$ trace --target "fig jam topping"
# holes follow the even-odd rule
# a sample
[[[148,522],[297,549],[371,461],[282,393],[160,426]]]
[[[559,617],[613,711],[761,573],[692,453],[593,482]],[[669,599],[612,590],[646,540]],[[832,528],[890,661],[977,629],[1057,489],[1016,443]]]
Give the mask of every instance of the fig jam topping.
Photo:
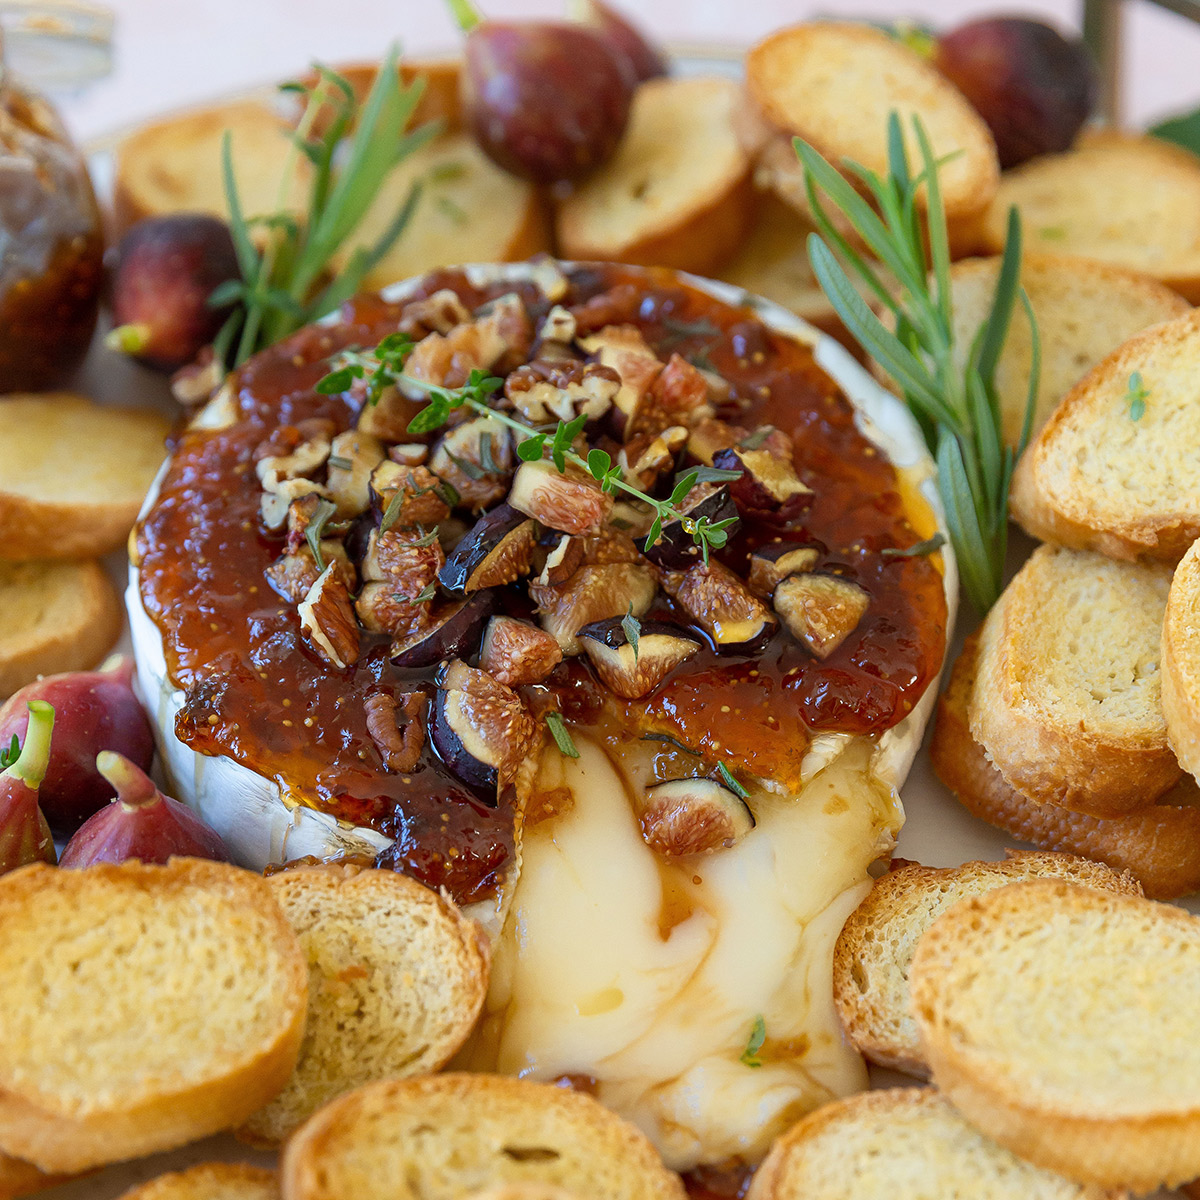
[[[363,297],[348,306],[339,325],[306,329],[247,363],[234,380],[235,420],[224,427],[185,433],[138,539],[143,602],[162,632],[170,676],[186,694],[176,734],[197,752],[228,756],[278,783],[285,797],[396,839],[378,860],[469,902],[491,893],[510,864],[517,808],[512,773],[479,770],[495,755],[487,729],[410,739],[412,754],[397,754],[402,731],[380,729],[380,697],[391,698],[424,722],[447,704],[446,663],[477,663],[485,623],[539,635],[545,669],[497,683],[505,703],[484,705],[524,729],[552,709],[617,741],[657,732],[707,757],[794,785],[813,733],[830,730],[878,735],[907,715],[941,663],[946,612],[941,577],[930,558],[880,553],[921,540],[907,519],[895,470],[855,426],[854,410],[802,345],[772,332],[752,315],[684,286],[669,272],[576,268],[552,303],[533,283],[472,286],[460,272],[434,272],[404,305]],[[647,507],[599,492],[588,478],[511,462],[508,426],[466,410],[445,429],[414,436],[404,429],[420,405],[393,389],[365,411],[363,385],[332,396],[314,390],[342,348],[373,346],[434,297],[456,297],[472,323],[429,333],[407,369],[467,376],[472,365],[520,381],[488,401],[518,416],[535,401],[552,421],[587,412],[586,449],[602,449],[652,496],[667,497],[679,467],[736,460],[736,523],[707,566],[687,553],[649,562]],[[623,699],[606,686],[576,636],[585,625],[623,619],[657,637],[677,628],[690,649],[649,692]],[[779,616],[762,584],[765,564],[844,582],[860,613],[816,654],[788,630],[798,619]],[[470,541],[480,509],[507,503],[516,512],[487,546]],[[354,606],[312,593],[319,575],[331,581],[358,575]],[[324,433],[312,465],[294,450],[314,428]],[[362,466],[353,504],[338,490]],[[650,445],[664,461],[635,476]],[[552,670],[551,637],[568,657]],[[579,494],[566,508],[555,502],[560,489]],[[423,501],[437,528],[413,515]],[[461,617],[464,602],[479,607],[478,620]],[[806,549],[788,558],[773,551],[779,545]],[[429,571],[399,569],[418,557]]]

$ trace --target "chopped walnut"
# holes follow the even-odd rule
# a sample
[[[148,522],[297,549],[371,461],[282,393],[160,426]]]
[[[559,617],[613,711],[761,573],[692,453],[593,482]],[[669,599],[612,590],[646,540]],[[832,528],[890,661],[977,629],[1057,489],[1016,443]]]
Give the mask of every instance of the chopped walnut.
[[[429,455],[429,447],[422,443],[401,443],[389,447],[387,451],[387,457],[393,462],[402,466],[413,467],[427,463]]]
[[[302,422],[295,426],[281,426],[256,448],[254,455],[257,475],[265,490],[275,492],[281,483],[311,475],[325,463],[330,453],[333,434],[333,423],[319,418]]]
[[[367,696],[364,703],[367,729],[387,769],[394,772],[411,772],[418,767],[425,741],[424,715],[427,703],[424,695],[418,691],[396,695],[384,692],[376,692]]]
[[[538,331],[540,339],[544,342],[555,342],[569,345],[576,336],[577,325],[575,317],[568,309],[556,304],[550,309]]]
[[[329,497],[328,491],[324,486],[306,478],[300,478],[276,482],[274,490],[264,492],[260,500],[260,515],[265,528],[274,531],[282,529],[288,521],[294,503],[311,496],[314,504],[320,499]]]
[[[516,362],[524,361],[532,342],[532,325],[520,297],[512,292],[491,302],[484,314],[471,321],[457,325],[444,334],[433,332],[416,344],[406,364],[406,372],[414,378],[437,386],[455,388],[464,385],[474,369],[504,369],[503,359],[511,355]]]
[[[314,583],[298,606],[302,635],[306,643],[325,660],[338,669],[344,669],[358,660],[360,633],[348,590],[336,564],[330,563]]]
[[[409,302],[402,310],[398,325],[398,329],[417,340],[432,332],[446,334],[456,326],[470,321],[472,315],[453,290],[444,287],[427,297]]]
[[[612,368],[575,359],[559,360],[539,358],[514,370],[505,381],[505,397],[526,421],[536,426],[555,420],[569,421],[583,414],[590,420],[598,419],[608,411],[620,387],[620,379]]]

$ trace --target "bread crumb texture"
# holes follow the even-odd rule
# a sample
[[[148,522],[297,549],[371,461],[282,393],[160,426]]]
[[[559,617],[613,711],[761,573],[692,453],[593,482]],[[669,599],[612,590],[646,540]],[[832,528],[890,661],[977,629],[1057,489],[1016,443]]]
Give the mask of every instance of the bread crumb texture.
[[[220,1162],[199,1164],[187,1170],[163,1175],[124,1194],[119,1200],[279,1200],[279,1189],[275,1172],[268,1169],[247,1165]]]

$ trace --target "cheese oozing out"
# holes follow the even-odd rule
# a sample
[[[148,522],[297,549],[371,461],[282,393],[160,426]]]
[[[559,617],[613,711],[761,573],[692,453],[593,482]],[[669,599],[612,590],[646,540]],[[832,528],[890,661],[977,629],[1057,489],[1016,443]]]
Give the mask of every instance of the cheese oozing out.
[[[594,1077],[598,1099],[640,1125],[675,1170],[734,1158],[756,1162],[782,1130],[821,1103],[866,1087],[865,1067],[842,1033],[832,1004],[832,947],[844,921],[869,889],[868,865],[889,848],[903,818],[898,798],[869,768],[874,742],[849,738],[842,753],[791,796],[756,788],[747,799],[757,825],[734,845],[705,855],[666,860],[646,846],[632,800],[649,776],[635,744],[615,755],[577,734],[578,760],[547,753],[535,792],[569,789],[573,800],[524,831],[521,877],[496,952],[484,1019],[468,1059],[473,1067],[546,1080],[569,1074]],[[755,1056],[746,1051],[760,1017],[766,1038]]]

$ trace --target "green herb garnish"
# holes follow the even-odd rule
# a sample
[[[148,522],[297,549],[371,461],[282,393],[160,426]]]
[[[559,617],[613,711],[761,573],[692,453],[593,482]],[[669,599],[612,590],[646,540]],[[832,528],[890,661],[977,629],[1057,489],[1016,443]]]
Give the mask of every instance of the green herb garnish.
[[[887,547],[880,551],[881,557],[898,558],[910,558],[930,555],[945,545],[946,540],[943,534],[939,531],[927,539],[907,548]]]
[[[718,762],[717,767],[717,771],[726,787],[741,799],[744,800],[750,796],[748,790],[738,782],[723,762]]]
[[[1146,411],[1146,401],[1150,394],[1149,390],[1145,387],[1140,371],[1134,371],[1129,377],[1125,399],[1128,403],[1128,415],[1132,421],[1139,421]]]
[[[499,389],[503,381],[478,369],[472,370],[465,386],[455,389],[437,387],[404,372],[404,365],[414,345],[401,335],[388,335],[373,352],[349,349],[336,356],[332,371],[315,384],[317,392],[331,394],[346,390],[357,380],[367,380],[368,398],[380,396],[386,387],[401,383],[427,392],[428,404],[411,419],[407,431],[418,435],[444,427],[452,411],[463,406],[505,425],[518,434],[517,457],[524,462],[539,461],[548,453],[558,472],[566,473],[568,463],[588,473],[608,494],[619,490],[650,506],[656,514],[645,543],[648,548],[658,541],[665,521],[677,520],[700,548],[706,564],[710,550],[725,546],[729,530],[738,518],[713,521],[707,517],[691,518],[677,506],[700,480],[733,480],[741,474],[704,467],[691,469],[680,478],[666,501],[655,498],[625,480],[620,468],[604,450],[591,449],[585,458],[571,448],[588,420],[584,414],[568,422],[560,420],[552,431],[544,432],[488,405],[488,398]],[[452,457],[452,461],[465,470],[463,461]]]
[[[393,598],[398,601],[407,603],[414,606],[431,601],[437,595],[437,590],[436,583],[430,582],[422,591],[412,597],[398,593],[393,593]]]
[[[635,663],[639,657],[639,647],[641,631],[641,626],[640,622],[633,612],[631,604],[627,613],[620,622],[628,643],[633,648]]]
[[[448,196],[440,195],[434,199],[435,207],[457,225],[465,224],[468,219],[467,214],[464,209]]]
[[[765,1042],[766,1036],[766,1029],[764,1017],[760,1014],[756,1018],[745,1048],[740,1056],[739,1061],[748,1067],[757,1068],[763,1065],[762,1060],[759,1054]]]
[[[326,282],[332,258],[360,224],[393,167],[438,132],[434,124],[405,133],[423,89],[420,79],[402,88],[397,67],[397,52],[394,47],[381,65],[369,95],[358,112],[352,87],[344,77],[324,66],[316,66],[317,82],[311,86],[288,84],[284,89],[302,94],[306,103],[280,184],[276,214],[264,218],[245,215],[233,169],[231,134],[226,132],[222,147],[223,182],[241,278],[222,285],[209,299],[214,306],[237,305],[213,344],[217,357],[231,367],[240,365],[253,353],[330,312],[359,290],[364,277],[388,252],[409,221],[421,192],[415,184],[390,225],[372,247],[359,246],[342,269]],[[287,199],[295,180],[294,163],[303,155],[314,167],[303,216],[289,214]],[[333,112],[320,135],[313,132],[320,111]],[[343,153],[338,148],[353,124],[355,129]],[[264,246],[255,245],[254,232],[263,233]],[[342,165],[335,170],[335,151]]]
[[[1195,154],[1200,155],[1200,108],[1193,111],[1170,118],[1150,127],[1148,132],[1155,137],[1180,145]]]
[[[560,753],[571,758],[580,758],[579,752],[574,743],[560,713],[552,711],[546,715],[546,724]]]
[[[323,498],[319,500],[313,516],[305,527],[304,535],[317,567],[318,572],[323,573],[326,568],[321,549],[321,540],[326,526],[331,517],[336,513],[336,504]]]
[[[915,417],[938,464],[938,484],[965,591],[976,608],[985,612],[1000,594],[1007,541],[1008,493],[1014,462],[1029,439],[1040,370],[1040,346],[1035,316],[1020,283],[1021,229],[1017,210],[1010,210],[1005,248],[990,312],[972,340],[965,367],[956,367],[946,220],[938,179],[939,165],[923,123],[915,115],[911,122],[922,169],[912,174],[898,114],[891,113],[888,123],[888,171],[884,178],[854,162],[844,162],[844,170],[869,193],[874,205],[812,147],[797,138],[794,143],[804,168],[808,197],[819,232],[808,235],[809,256],[817,279],[846,328],[896,384]],[[1026,311],[1032,330],[1032,360],[1024,424],[1016,451],[1004,443],[994,374],[1018,298]],[[896,293],[889,290],[874,267],[838,232],[825,209],[828,201],[844,215],[869,252],[897,281]],[[855,289],[835,249],[892,318],[895,328],[888,328]],[[921,216],[916,194],[925,190],[925,216]]]
[[[345,457],[337,455],[330,455],[328,459],[328,464],[339,469],[348,470],[352,468],[353,464],[351,460]]]
[[[661,742],[670,745],[691,756],[700,757],[699,753],[672,736],[668,734],[656,732],[647,732],[642,735],[640,740]]]

